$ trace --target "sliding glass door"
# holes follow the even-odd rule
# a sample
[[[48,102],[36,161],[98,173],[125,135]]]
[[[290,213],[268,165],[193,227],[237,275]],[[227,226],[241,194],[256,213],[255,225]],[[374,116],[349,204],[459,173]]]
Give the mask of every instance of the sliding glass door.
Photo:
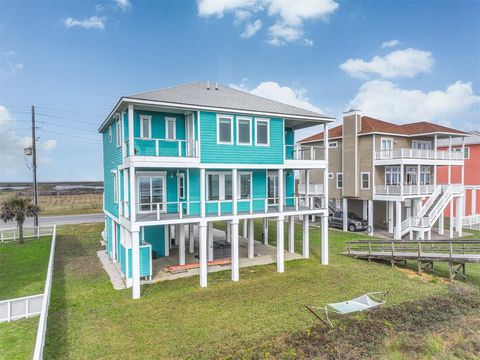
[[[165,203],[166,199],[165,174],[154,175],[141,175],[137,176],[137,196],[138,210],[140,213],[145,212],[149,212],[156,211],[158,206],[160,211],[164,211],[166,205]]]

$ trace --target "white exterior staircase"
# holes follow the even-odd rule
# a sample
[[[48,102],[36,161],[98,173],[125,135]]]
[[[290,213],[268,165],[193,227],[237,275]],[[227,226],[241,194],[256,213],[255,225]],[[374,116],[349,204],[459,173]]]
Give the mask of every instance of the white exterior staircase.
[[[435,190],[418,212],[416,216],[410,216],[401,223],[401,236],[403,236],[411,231],[427,231],[431,229],[452,199],[452,197],[461,195],[463,189],[463,185],[438,185]]]

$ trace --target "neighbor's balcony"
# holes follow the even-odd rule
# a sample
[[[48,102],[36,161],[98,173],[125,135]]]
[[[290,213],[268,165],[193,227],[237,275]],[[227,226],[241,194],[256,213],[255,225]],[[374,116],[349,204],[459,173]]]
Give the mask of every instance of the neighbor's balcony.
[[[309,184],[308,189],[308,194],[313,195],[322,195],[324,192],[324,188],[323,184]],[[305,194],[305,188],[306,188],[305,184],[298,183],[298,193],[303,194]]]
[[[407,196],[424,195],[428,195],[432,194],[435,190],[435,185],[431,184],[425,185],[402,185],[404,186],[396,185],[375,185],[375,195],[398,196]]]
[[[198,158],[199,152],[198,141],[194,140],[178,139],[143,138],[134,138],[134,152],[135,156],[164,157],[191,158]],[[129,143],[126,139],[126,154],[129,154]]]
[[[463,161],[463,153],[461,152],[448,151],[434,150],[418,149],[406,148],[401,148],[397,149],[376,151],[375,154],[375,160],[390,160],[395,159],[402,160],[406,159],[423,160],[446,160]]]
[[[201,205],[200,201],[180,201],[176,202],[135,203],[136,217],[136,221],[155,221],[199,218],[201,213],[200,209]],[[249,198],[249,199],[237,199],[237,211],[238,215],[247,214],[278,214],[280,211],[278,203],[278,198]],[[309,196],[299,195],[299,196],[284,197],[284,203],[283,212],[294,212],[301,211],[320,210],[324,209],[324,201],[322,196],[310,195]],[[216,217],[229,216],[233,215],[233,201],[231,200],[209,200],[205,201],[205,213],[206,217]],[[121,208],[121,213],[126,219],[130,218],[129,213],[129,203],[123,200]]]
[[[325,148],[322,146],[291,145],[285,145],[285,164],[295,165],[299,165],[299,163],[305,164],[309,164],[319,166],[323,161],[326,165],[325,156]]]

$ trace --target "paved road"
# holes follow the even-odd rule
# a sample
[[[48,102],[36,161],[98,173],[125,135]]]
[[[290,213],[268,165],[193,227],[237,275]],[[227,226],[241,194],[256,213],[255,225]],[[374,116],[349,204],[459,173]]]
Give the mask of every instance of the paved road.
[[[39,222],[40,226],[53,225],[77,224],[84,223],[96,223],[104,221],[104,214],[84,214],[82,215],[77,215],[55,216],[45,216],[39,218]],[[5,223],[2,221],[0,221],[0,229],[11,228],[15,227],[17,225],[13,222]],[[33,226],[33,219],[30,218],[26,220],[25,226]]]

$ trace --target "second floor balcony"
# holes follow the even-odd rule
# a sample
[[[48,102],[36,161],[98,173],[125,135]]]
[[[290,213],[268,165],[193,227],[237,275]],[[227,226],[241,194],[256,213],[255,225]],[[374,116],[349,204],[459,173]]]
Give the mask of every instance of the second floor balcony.
[[[305,164],[306,163],[315,164],[321,164],[321,162],[325,161],[325,148],[322,146],[315,146],[301,145],[295,144],[297,145],[285,145],[285,162],[288,163],[292,163],[292,164],[301,162]]]
[[[435,185],[431,184],[424,185],[375,185],[375,195],[398,196],[403,196],[428,195],[432,194],[435,190]]]
[[[199,145],[197,140],[178,139],[144,138],[134,138],[134,152],[135,156],[165,157],[194,158],[199,158]],[[126,154],[129,154],[129,143],[127,139],[125,142],[126,146]]]
[[[386,149],[375,152],[375,161],[378,163],[386,162],[390,162],[390,160],[421,160],[432,161],[439,160],[449,162],[447,161],[452,161],[456,162],[463,161],[463,153],[454,151],[433,150],[427,149],[401,148],[396,149]]]

